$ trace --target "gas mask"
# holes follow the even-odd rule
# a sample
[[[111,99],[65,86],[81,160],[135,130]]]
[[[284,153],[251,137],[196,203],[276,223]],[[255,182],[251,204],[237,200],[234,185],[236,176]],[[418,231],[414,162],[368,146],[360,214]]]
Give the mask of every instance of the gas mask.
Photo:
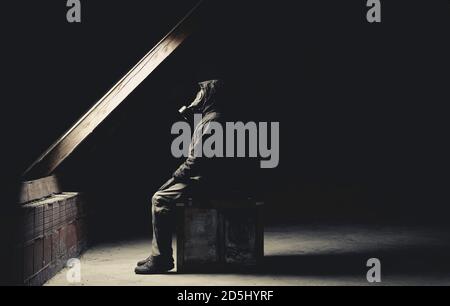
[[[206,102],[204,101],[205,95],[205,89],[201,88],[196,97],[194,101],[188,106],[184,106],[178,111],[185,120],[189,121],[193,118],[195,113],[200,113],[202,112],[203,104]]]
[[[194,118],[194,114],[207,112],[217,107],[217,98],[218,92],[223,86],[223,82],[220,80],[212,80],[199,83],[200,89],[194,101],[188,106],[183,106],[178,112],[187,120],[189,121]]]

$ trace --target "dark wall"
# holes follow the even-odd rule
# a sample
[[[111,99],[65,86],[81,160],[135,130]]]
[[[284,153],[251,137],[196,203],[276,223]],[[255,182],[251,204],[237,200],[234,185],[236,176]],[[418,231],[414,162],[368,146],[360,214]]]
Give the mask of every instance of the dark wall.
[[[177,119],[176,110],[190,99],[196,82],[215,76],[224,77],[239,93],[231,103],[242,118],[260,121],[279,121],[281,126],[281,157],[278,169],[254,172],[252,185],[268,203],[269,215],[276,221],[296,220],[304,222],[314,220],[364,222],[445,221],[448,198],[446,192],[448,163],[445,142],[447,134],[446,105],[449,100],[448,86],[450,66],[448,36],[450,6],[448,1],[382,1],[382,24],[368,24],[365,18],[365,1],[222,1],[211,5],[211,18],[206,19],[206,25],[140,86],[100,129],[59,171],[71,187],[92,193],[105,232],[118,223],[121,231],[134,226],[138,232],[148,225],[149,198],[178,164],[170,155],[170,126]],[[4,47],[3,65],[10,76],[2,113],[5,135],[5,178],[11,180],[111,87],[125,73],[167,32],[195,1],[146,1],[96,1],[84,1],[82,25],[66,24],[64,1],[22,1],[11,5],[10,13],[1,20],[8,42]]]

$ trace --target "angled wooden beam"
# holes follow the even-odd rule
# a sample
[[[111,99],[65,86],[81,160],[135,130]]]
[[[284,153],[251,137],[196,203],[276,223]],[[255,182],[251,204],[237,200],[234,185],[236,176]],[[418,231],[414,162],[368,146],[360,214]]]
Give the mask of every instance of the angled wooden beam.
[[[134,90],[190,35],[200,16],[199,9],[203,1],[198,2],[192,10],[151,50],[108,92],[80,119],[62,136],[48,149],[25,171],[24,176],[26,178],[32,177],[37,178],[48,176],[83,142],[125,99]]]

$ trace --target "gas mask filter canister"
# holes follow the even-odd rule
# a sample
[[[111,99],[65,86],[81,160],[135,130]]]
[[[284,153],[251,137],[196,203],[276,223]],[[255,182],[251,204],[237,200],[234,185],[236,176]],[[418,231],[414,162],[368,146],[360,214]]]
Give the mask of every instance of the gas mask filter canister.
[[[188,106],[184,106],[178,110],[180,111],[179,112],[184,119],[189,121],[194,115],[194,114],[198,112],[202,112],[201,108],[203,103],[204,94],[204,90],[202,88],[197,94],[197,95],[194,101]]]

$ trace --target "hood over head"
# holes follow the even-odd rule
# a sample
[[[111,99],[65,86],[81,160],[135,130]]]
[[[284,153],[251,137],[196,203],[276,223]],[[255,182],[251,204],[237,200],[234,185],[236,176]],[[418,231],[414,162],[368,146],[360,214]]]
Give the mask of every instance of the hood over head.
[[[220,107],[221,102],[223,94],[223,87],[224,85],[222,80],[211,80],[207,81],[201,82],[199,84],[200,90],[199,90],[195,99],[188,107],[184,106],[179,110],[180,114],[186,118],[193,114],[197,113],[206,114],[213,111],[217,111]]]

